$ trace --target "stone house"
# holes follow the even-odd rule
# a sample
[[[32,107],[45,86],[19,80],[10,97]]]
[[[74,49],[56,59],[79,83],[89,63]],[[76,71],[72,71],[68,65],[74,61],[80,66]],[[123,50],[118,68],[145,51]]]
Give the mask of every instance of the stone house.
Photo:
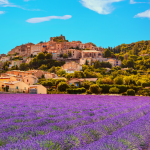
[[[31,91],[33,89],[37,91],[37,94],[47,94],[47,88],[43,87],[45,86],[39,85],[30,85],[29,87]]]
[[[113,66],[111,67],[121,66],[121,60],[113,59],[108,59],[107,62],[108,62]]]
[[[45,71],[44,76],[46,80],[51,78],[55,78],[57,75],[53,73],[46,72]]]
[[[10,61],[11,57],[9,56],[7,57],[2,57],[0,60],[2,63],[7,62],[5,61]]]
[[[82,65],[79,64],[74,62],[75,61],[70,61],[72,62],[68,62],[61,67],[61,68],[67,72],[67,73],[73,73],[74,71],[78,71],[82,70]],[[70,72],[70,71],[71,71],[72,72]]]
[[[29,76],[23,77],[23,82],[29,85],[32,85],[38,83],[38,78],[37,77],[32,75],[27,75]]]
[[[3,91],[3,88],[6,87],[7,87],[9,92],[13,92],[17,93],[15,92],[28,93],[29,91],[29,85],[26,84],[26,83],[19,81],[12,81],[8,82],[4,82],[2,83],[1,81],[0,86],[0,90]]]
[[[10,65],[9,66],[10,69],[12,66],[16,66],[20,67],[20,64],[24,63],[23,62],[23,60],[12,60]]]
[[[16,78],[11,76],[12,77],[8,76],[10,77],[6,76],[8,77],[4,76],[6,77],[0,77],[0,81],[3,82],[4,82],[17,81],[17,79]]]

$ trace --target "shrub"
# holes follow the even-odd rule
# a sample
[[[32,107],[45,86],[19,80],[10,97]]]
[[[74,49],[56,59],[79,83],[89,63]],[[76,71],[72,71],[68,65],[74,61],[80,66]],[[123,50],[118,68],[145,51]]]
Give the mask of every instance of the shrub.
[[[142,87],[150,87],[150,82],[143,82],[142,85]]]
[[[72,94],[80,94],[85,92],[86,91],[84,87],[80,88],[70,88],[66,89],[67,91],[67,93]]]
[[[122,95],[127,95],[127,92],[123,92],[125,93],[122,93]]]
[[[135,96],[135,90],[131,89],[128,89],[127,91],[127,95]]]
[[[65,90],[70,87],[69,86],[66,82],[60,82],[58,85],[58,90],[61,92],[67,91]]]
[[[119,93],[122,93],[128,91],[126,90],[130,88],[126,85],[114,85],[104,84],[100,84],[99,87],[103,89],[103,93],[109,93],[109,89],[113,87],[115,87],[119,89]]]
[[[114,83],[117,84],[122,85],[123,83],[123,78],[121,77],[117,77],[114,79]]]
[[[86,82],[83,82],[82,86],[87,90],[91,87],[90,86],[92,83],[88,81],[84,81]]]
[[[88,94],[92,94],[89,89],[88,91],[87,89],[86,93]]]
[[[115,87],[113,87],[109,89],[109,93],[119,93],[119,88]]]
[[[92,84],[94,85],[91,85],[89,89],[91,93],[99,94],[102,90],[102,88],[101,88],[96,84]]]

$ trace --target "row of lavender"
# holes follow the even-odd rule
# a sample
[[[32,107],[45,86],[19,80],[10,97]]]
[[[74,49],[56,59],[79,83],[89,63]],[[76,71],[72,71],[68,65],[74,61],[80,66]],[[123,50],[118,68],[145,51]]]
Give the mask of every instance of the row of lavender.
[[[125,149],[130,148],[139,148],[145,145],[149,142],[148,138],[150,131],[148,126],[150,122],[146,120],[150,117],[150,104],[149,97],[131,97],[109,96],[103,96],[71,95],[30,95],[30,97],[27,95],[7,95],[1,95],[0,106],[0,143],[1,149],[67,149],[118,149],[121,147]],[[146,126],[143,126],[143,130],[139,130],[143,124],[144,122]],[[137,142],[133,142],[136,144],[131,144],[135,138]],[[139,125],[134,129],[134,124]],[[132,133],[132,136],[129,134]]]

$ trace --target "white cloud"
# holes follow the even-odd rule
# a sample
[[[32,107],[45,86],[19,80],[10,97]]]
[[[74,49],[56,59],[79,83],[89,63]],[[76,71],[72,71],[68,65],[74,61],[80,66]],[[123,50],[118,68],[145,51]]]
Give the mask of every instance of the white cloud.
[[[0,5],[2,5],[9,4],[8,0],[0,0]]]
[[[6,12],[4,11],[0,11],[0,14],[4,14]]]
[[[80,2],[83,6],[92,10],[100,14],[109,14],[115,9],[112,5],[112,3],[117,2],[124,1],[122,0],[81,0]]]
[[[15,5],[11,3],[10,4],[8,0],[0,0],[0,5],[2,5],[2,7],[18,7],[20,6]]]
[[[31,1],[29,0],[23,0],[26,2]]]
[[[40,9],[27,9],[22,7],[18,5],[16,5],[12,3],[11,3],[7,0],[0,0],[0,6],[5,7],[16,7],[24,10],[31,11],[40,11]],[[23,0],[26,1],[30,1],[28,0]]]
[[[138,14],[133,17],[135,18],[139,17],[142,18],[149,18],[150,20],[150,9],[148,10],[144,11],[146,12],[138,13]]]
[[[145,2],[135,2],[135,0],[130,0],[130,4],[143,3],[147,3]]]
[[[26,22],[31,23],[38,23],[42,22],[49,21],[52,19],[63,19],[64,20],[72,18],[72,16],[70,15],[65,15],[63,16],[53,16],[43,17],[37,18],[33,18],[26,20]]]

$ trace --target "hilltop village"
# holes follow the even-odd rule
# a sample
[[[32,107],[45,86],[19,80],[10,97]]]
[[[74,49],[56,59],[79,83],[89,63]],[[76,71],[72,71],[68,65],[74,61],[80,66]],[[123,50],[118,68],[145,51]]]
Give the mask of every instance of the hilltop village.
[[[136,55],[136,44],[128,46],[122,44],[121,47],[111,48],[105,49],[101,47],[98,47],[94,44],[90,42],[84,44],[80,41],[74,41],[70,42],[66,39],[63,35],[57,37],[51,37],[48,42],[40,42],[37,44],[29,43],[17,46],[7,53],[7,55],[3,54],[0,55],[0,69],[1,67],[0,76],[0,91],[4,92],[5,91],[12,92],[31,93],[46,94],[51,91],[57,91],[55,90],[66,92],[66,89],[70,88],[73,89],[78,88],[79,93],[87,92],[92,93],[89,89],[91,85],[95,83],[96,85],[101,84],[117,84],[114,79],[120,74],[115,74],[117,71],[123,75],[125,71],[130,73],[134,75],[138,74],[137,71],[138,68],[134,67],[134,63],[132,62],[137,54],[141,57],[149,56],[149,52],[145,54],[139,53],[139,48]],[[58,90],[59,81],[67,84],[62,86],[64,87],[66,86],[65,90]],[[118,83],[120,85],[124,84],[124,80],[122,76],[122,83]],[[101,93],[101,87],[97,87],[100,88],[97,93]],[[114,76],[109,77],[112,72]],[[87,86],[83,86],[86,82]],[[114,93],[120,93],[115,91]],[[146,44],[149,45],[150,43]]]

